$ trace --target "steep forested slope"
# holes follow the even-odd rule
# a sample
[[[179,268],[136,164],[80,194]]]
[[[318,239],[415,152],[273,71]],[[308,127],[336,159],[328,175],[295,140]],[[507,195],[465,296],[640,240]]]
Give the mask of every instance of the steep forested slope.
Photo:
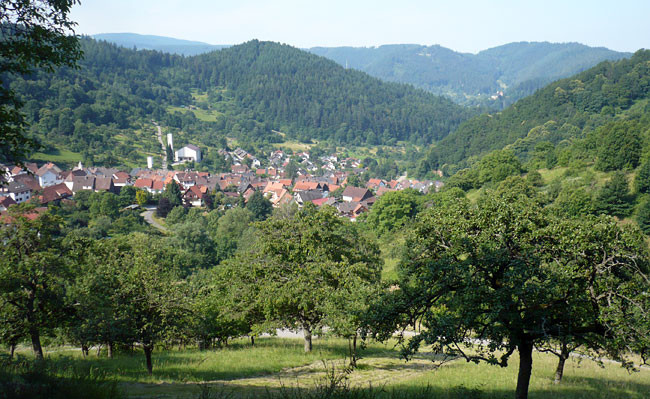
[[[358,71],[345,70],[335,63],[288,46],[266,42],[252,41],[245,44],[189,59],[188,64],[191,72],[192,86],[205,90],[215,87],[225,87],[233,93],[239,105],[248,110],[253,110],[257,119],[288,125],[290,132],[309,131],[312,137],[322,139],[334,138],[337,142],[352,144],[388,142],[395,139],[426,143],[441,139],[457,126],[469,113],[448,100],[405,85],[385,83]]]
[[[187,140],[193,140],[200,144],[217,145],[227,136],[250,142],[274,142],[282,139],[272,130],[281,130],[289,136],[306,140],[330,140],[340,144],[393,143],[400,139],[422,144],[442,139],[471,114],[448,100],[405,85],[384,82],[357,71],[348,71],[331,61],[288,46],[254,41],[220,51],[189,58],[152,51],[136,51],[85,38],[82,43],[85,56],[77,69],[64,68],[52,75],[39,72],[27,77],[12,79],[11,86],[22,98],[33,135],[48,146],[68,149],[85,154],[87,161],[112,165],[124,160],[141,161],[148,151],[155,152],[157,146],[149,125],[152,119],[181,132]],[[209,118],[197,118],[197,109],[211,114]]]
[[[584,137],[599,127],[618,120],[641,118],[649,112],[645,101],[650,97],[650,51],[639,50],[632,58],[614,62],[604,62],[576,76],[555,82],[527,98],[521,100],[501,113],[478,116],[462,124],[455,132],[444,139],[432,151],[428,159],[428,168],[435,168],[443,164],[467,164],[468,160],[507,146],[523,159],[527,159],[537,143],[544,141],[556,145],[566,140]]]

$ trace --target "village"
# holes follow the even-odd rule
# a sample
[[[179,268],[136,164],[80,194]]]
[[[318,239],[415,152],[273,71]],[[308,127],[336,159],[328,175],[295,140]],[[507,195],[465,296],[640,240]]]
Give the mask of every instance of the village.
[[[444,184],[440,181],[421,181],[410,179],[404,176],[394,180],[372,178],[365,182],[359,178],[366,170],[358,159],[333,154],[312,159],[308,152],[287,152],[277,149],[262,161],[239,147],[233,150],[221,149],[217,153],[231,164],[230,173],[212,173],[189,168],[182,170],[153,169],[153,157],[148,156],[146,168],[136,168],[129,171],[104,167],[84,167],[81,162],[71,170],[65,170],[50,161],[40,166],[35,163],[27,163],[22,167],[7,165],[0,165],[6,181],[0,188],[0,212],[6,211],[13,204],[31,202],[42,207],[71,199],[80,191],[107,192],[118,194],[123,187],[132,186],[149,194],[149,198],[153,200],[173,181],[181,187],[185,207],[212,207],[212,198],[218,191],[233,204],[242,201],[246,203],[255,192],[261,191],[274,207],[295,203],[300,207],[312,202],[316,206],[330,205],[336,208],[341,216],[353,221],[370,209],[377,198],[388,192],[411,189],[424,193],[439,190]],[[174,168],[181,169],[186,165],[200,165],[202,154],[200,147],[190,144],[174,151]]]

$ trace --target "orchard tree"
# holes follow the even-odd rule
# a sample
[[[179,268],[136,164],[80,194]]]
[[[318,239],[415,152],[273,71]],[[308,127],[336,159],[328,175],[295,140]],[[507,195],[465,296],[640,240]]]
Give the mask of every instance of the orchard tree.
[[[20,321],[2,335],[9,335],[11,344],[11,336],[15,337],[25,331],[31,340],[33,352],[37,358],[42,359],[41,335],[49,329],[56,327],[65,316],[65,283],[70,274],[63,259],[63,254],[58,236],[62,220],[48,212],[38,214],[31,205],[22,204],[9,207],[8,215],[2,218],[0,230],[0,302],[6,306],[0,316],[10,324],[12,319]]]
[[[80,244],[85,244],[83,249],[75,257],[75,261],[80,263],[80,271],[68,291],[67,295],[74,311],[74,316],[66,331],[70,337],[81,346],[84,356],[88,355],[88,348],[93,345],[99,345],[106,344],[109,357],[113,357],[115,343],[129,343],[133,341],[129,328],[130,315],[124,311],[120,295],[120,278],[124,273],[125,266],[121,253],[126,251],[124,240],[95,240],[88,242],[82,238],[74,238],[71,233],[66,239],[68,246],[74,246]]]
[[[119,276],[119,288],[116,294],[120,297],[119,308],[122,315],[128,316],[128,335],[141,344],[145,355],[147,371],[151,375],[153,370],[152,359],[152,353],[156,344],[165,339],[177,336],[185,323],[189,312],[185,285],[180,278],[180,272],[165,248],[163,240],[140,233],[134,233],[127,238],[127,245],[123,251],[117,255],[122,258],[122,265]]]
[[[555,218],[540,207],[535,199],[486,193],[475,206],[465,199],[431,208],[420,215],[407,241],[404,256],[399,266],[399,289],[387,294],[375,316],[377,335],[388,339],[396,328],[421,324],[421,333],[410,339],[404,349],[407,356],[415,352],[422,343],[432,344],[435,351],[477,362],[481,361],[505,367],[511,355],[518,351],[520,361],[516,392],[516,399],[527,399],[532,366],[532,348],[562,341],[602,351],[630,366],[626,356],[631,353],[647,353],[649,339],[647,310],[648,259],[642,233],[632,228],[619,227],[614,219],[605,216],[576,219]]]
[[[272,217],[256,225],[256,242],[250,250],[239,251],[235,257],[224,264],[224,271],[230,278],[231,287],[249,302],[248,306],[261,311],[270,325],[294,329],[302,329],[304,333],[304,348],[307,353],[312,350],[312,332],[322,327],[329,300],[349,282],[362,280],[371,283],[377,279],[381,265],[377,246],[367,240],[360,239],[355,226],[338,217],[336,210],[330,206],[319,209],[310,204],[301,209],[293,218],[282,218]]]

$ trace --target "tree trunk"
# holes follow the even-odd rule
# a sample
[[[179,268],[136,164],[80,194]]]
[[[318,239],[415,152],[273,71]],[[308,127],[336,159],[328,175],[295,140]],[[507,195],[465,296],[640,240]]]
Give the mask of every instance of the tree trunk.
[[[99,357],[101,353],[101,350],[102,346],[100,343],[97,348],[96,356]]]
[[[108,358],[112,359],[114,354],[114,344],[112,341],[108,341],[110,342],[107,342],[107,352]]]
[[[558,364],[556,368],[554,380],[554,384],[558,384],[561,382],[563,375],[563,371],[566,359],[562,356],[560,356],[559,359]]]
[[[312,337],[311,328],[307,326],[303,326],[304,334],[304,350],[307,354],[308,353],[312,351]]]
[[[13,359],[15,351],[16,345],[15,343],[11,343],[9,346],[10,354],[10,360]]]
[[[254,348],[255,344],[255,338],[252,334],[250,337],[251,341],[251,346],[253,346]]]
[[[143,347],[146,359],[146,363],[147,371],[149,375],[152,375],[152,356],[153,344],[149,344],[151,345],[143,345]]]
[[[82,350],[82,354],[85,359],[88,355],[89,349],[87,345],[86,344],[82,344],[81,348]]]
[[[571,350],[569,349],[569,345],[566,343],[562,343],[561,351],[559,356],[559,359],[555,374],[554,384],[558,384],[562,381],[564,367],[565,365],[565,361],[569,358]]]
[[[357,364],[357,335],[356,332],[352,340],[352,342],[350,348],[350,355],[351,359],[350,364],[351,367],[356,368]]]
[[[523,342],[518,347],[520,360],[515,399],[527,399],[530,380],[532,369],[532,356],[533,346],[532,342]]]
[[[30,330],[30,335],[34,354],[37,359],[42,360],[43,358],[43,352],[40,340],[40,335],[38,329],[32,325],[29,330]]]

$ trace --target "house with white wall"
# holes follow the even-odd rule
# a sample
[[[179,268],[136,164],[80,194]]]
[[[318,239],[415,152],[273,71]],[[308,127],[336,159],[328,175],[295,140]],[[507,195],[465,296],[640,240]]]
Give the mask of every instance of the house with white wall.
[[[178,162],[189,161],[200,162],[202,158],[201,152],[200,148],[192,144],[188,144],[175,152],[175,161]]]

